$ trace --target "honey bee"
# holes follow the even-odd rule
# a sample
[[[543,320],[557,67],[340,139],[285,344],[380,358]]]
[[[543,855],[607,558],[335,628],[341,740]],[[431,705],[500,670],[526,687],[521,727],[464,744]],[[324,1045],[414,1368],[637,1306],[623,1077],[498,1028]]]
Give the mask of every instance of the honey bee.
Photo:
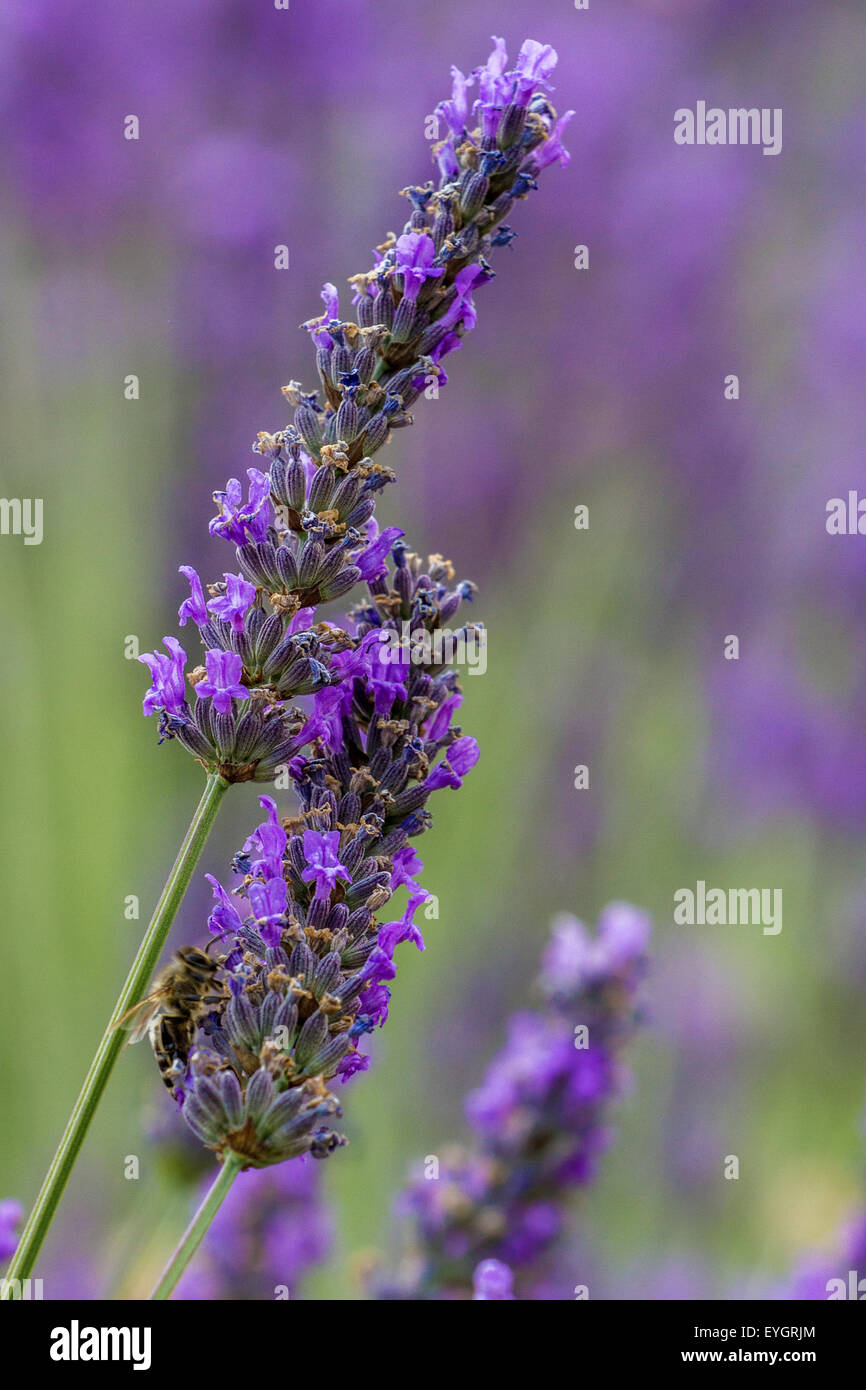
[[[136,1043],[147,1035],[164,1083],[172,1091],[183,1076],[193,1041],[196,1024],[209,1011],[209,1006],[224,1001],[226,992],[214,993],[216,972],[221,967],[203,951],[195,947],[184,947],[175,952],[174,957],[157,975],[152,992],[120,1018],[114,1027],[128,1029],[130,1043]]]

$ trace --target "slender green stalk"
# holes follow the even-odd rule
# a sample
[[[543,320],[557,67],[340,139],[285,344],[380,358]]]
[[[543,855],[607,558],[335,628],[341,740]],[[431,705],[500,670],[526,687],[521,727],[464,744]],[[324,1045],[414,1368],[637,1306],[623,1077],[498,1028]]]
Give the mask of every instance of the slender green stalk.
[[[125,1042],[125,1034],[115,1026],[120,1018],[143,998],[170,929],[229,784],[219,774],[211,773],[185,836],[83,1085],[5,1277],[4,1298],[13,1297],[14,1280],[22,1280],[30,1274],[114,1065]]]
[[[151,1301],[161,1301],[169,1299],[184,1271],[192,1259],[243,1164],[243,1159],[229,1150],[224,1159],[222,1167],[171,1256],[158,1282],[149,1296]]]

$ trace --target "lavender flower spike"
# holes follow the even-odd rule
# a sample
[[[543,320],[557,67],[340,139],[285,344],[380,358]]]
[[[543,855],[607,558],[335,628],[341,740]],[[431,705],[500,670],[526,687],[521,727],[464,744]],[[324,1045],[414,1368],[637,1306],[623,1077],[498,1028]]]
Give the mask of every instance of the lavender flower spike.
[[[358,321],[340,319],[337,289],[326,283],[323,315],[308,323],[323,399],[292,381],[283,390],[293,421],[275,433],[259,432],[253,449],[268,468],[249,467],[247,491],[237,477],[216,493],[211,535],[234,546],[236,563],[206,587],[191,567],[181,567],[191,589],[177,616],[198,629],[205,660],[185,677],[186,655],[175,638],[166,638],[168,653],[142,656],[152,675],[143,712],[158,715],[160,741],[178,741],[208,773],[204,794],[90,1072],[83,1094],[22,1238],[15,1274],[31,1268],[98,1099],[121,1049],[117,1029],[137,1006],[224,793],[233,782],[291,780],[300,801],[300,815],[284,823],[285,855],[272,836],[275,812],[236,862],[247,904],[236,907],[220,884],[211,924],[221,941],[224,993],[199,1025],[189,1053],[184,1038],[170,1067],[176,1095],[192,1128],[225,1162],[205,1206],[210,1217],[241,1167],[265,1167],[305,1153],[323,1157],[345,1141],[329,1124],[340,1108],[326,1084],[366,1068],[357,1040],[386,1019],[397,945],[424,942],[412,919],[422,894],[379,942],[376,913],[391,896],[395,856],[432,824],[427,801],[440,788],[457,788],[478,757],[477,745],[450,722],[460,702],[456,672],[433,655],[431,638],[473,594],[470,583],[450,589],[451,567],[438,556],[425,563],[374,521],[377,496],[394,475],[372,457],[409,416],[430,375],[446,380],[441,363],[476,321],[473,292],[493,278],[486,256],[512,239],[503,219],[537,185],[538,155],[554,132],[556,117],[545,96],[556,54],[529,42],[512,73],[499,43],[483,126],[456,130],[469,115],[463,79],[455,78],[451,134],[434,156],[442,172],[439,183],[406,188],[412,211],[400,237],[389,235],[369,271],[351,278]],[[379,637],[389,640],[408,624],[430,649],[416,665],[400,659],[390,670]],[[318,606],[344,597],[363,579],[370,596],[349,613],[346,630],[316,613]],[[153,1296],[169,1295],[193,1248],[185,1237]],[[478,640],[477,626],[455,635]],[[312,710],[293,703],[313,696]],[[197,1242],[206,1223],[192,1223]]]
[[[197,668],[189,676],[194,698],[184,692],[184,656],[174,638],[168,644],[171,655],[147,654],[154,682],[145,698],[145,714],[160,714],[160,742],[174,738],[223,781],[270,780],[322,732],[315,719],[303,720],[291,699],[341,684],[339,654],[349,642],[339,628],[319,623],[305,634],[294,629],[295,616],[346,595],[359,581],[379,584],[388,550],[402,534],[397,527],[380,532],[374,516],[377,495],[394,475],[372,459],[397,427],[413,423],[409,411],[432,375],[447,383],[442,361],[478,322],[474,294],[494,277],[486,257],[514,235],[503,221],[517,201],[529,195],[544,164],[568,159],[561,143],[562,127],[546,97],[557,55],[551,47],[528,39],[510,71],[504,42],[498,39],[493,54],[479,74],[482,122],[473,127],[466,94],[471,82],[455,69],[452,101],[442,107],[450,132],[433,155],[444,172],[436,189],[431,182],[404,190],[413,208],[400,236],[389,236],[368,272],[351,277],[357,318],[340,319],[338,290],[328,282],[321,293],[325,312],[308,322],[323,400],[293,380],[282,391],[293,412],[292,423],[275,433],[260,432],[253,447],[269,469],[248,468],[246,492],[238,477],[213,494],[219,512],[209,525],[211,534],[234,545],[238,569],[209,586],[209,601],[197,572],[183,565],[192,592],[179,609],[179,622],[194,621],[205,649],[206,673]],[[404,685],[397,668],[379,670],[377,713],[388,708]],[[440,775],[457,787],[463,774],[453,761]],[[461,761],[471,766],[471,749],[465,744]]]
[[[560,917],[544,959],[539,985],[541,1006],[511,1018],[506,1044],[492,1062],[480,1087],[467,1100],[466,1111],[474,1143],[443,1155],[436,1180],[424,1175],[414,1180],[399,1204],[414,1220],[416,1234],[409,1256],[395,1279],[379,1282],[378,1297],[387,1299],[510,1298],[510,1270],[526,1275],[561,1234],[564,1204],[572,1188],[588,1184],[610,1139],[605,1112],[622,1089],[625,1075],[618,1053],[639,1020],[635,994],[644,970],[650,929],[647,916],[626,904],[613,904],[602,913],[594,938],[577,919]]]
[[[502,134],[455,128],[469,107],[457,88],[451,110],[452,169],[439,184],[405,189],[413,209],[400,237],[389,236],[369,273],[352,278],[358,321],[341,320],[335,287],[323,287],[324,314],[307,322],[324,399],[293,381],[282,392],[294,412],[291,425],[258,435],[253,450],[269,462],[269,474],[250,468],[247,500],[237,478],[214,496],[219,510],[210,533],[234,544],[238,571],[209,586],[209,603],[195,573],[185,568],[191,591],[178,616],[195,621],[205,650],[206,669],[190,673],[196,704],[178,698],[178,667],[156,667],[148,711],[162,709],[160,735],[178,740],[226,783],[274,778],[278,759],[295,791],[300,813],[280,821],[274,807],[234,861],[237,882],[232,893],[211,878],[216,904],[208,923],[221,944],[210,1004],[166,1074],[190,1129],[221,1158],[222,1171],[201,1209],[211,1216],[239,1170],[272,1166],[304,1154],[323,1159],[347,1141],[332,1125],[342,1110],[333,1089],[370,1065],[358,1043],[387,1020],[398,946],[425,946],[414,917],[429,897],[413,878],[423,866],[408,844],[433,824],[428,802],[438,791],[458,789],[480,756],[476,741],[452,722],[462,700],[456,671],[431,638],[449,638],[445,651],[464,650],[484,640],[478,624],[454,631],[446,625],[475,593],[439,555],[423,559],[408,550],[399,527],[380,530],[374,514],[378,494],[394,475],[372,459],[397,426],[411,424],[408,411],[431,374],[445,381],[440,361],[477,321],[473,293],[493,277],[485,255],[512,238],[502,219],[536,184],[537,152],[552,135],[555,116],[542,94],[556,54],[526,47],[514,73],[499,72]],[[344,596],[363,580],[368,594],[342,621],[314,620],[319,605]],[[153,1295],[169,1294],[192,1248],[183,1241]],[[381,927],[376,914],[403,885],[410,889],[405,913]],[[302,713],[288,699],[312,694],[312,708]],[[171,709],[156,702],[170,683]]]
[[[389,236],[376,253],[373,268],[349,278],[358,320],[340,319],[334,286],[325,286],[326,313],[305,323],[313,340],[323,401],[294,382],[283,391],[295,411],[293,425],[310,457],[319,462],[337,447],[349,468],[376,453],[395,428],[412,423],[408,410],[420,396],[430,373],[447,382],[440,360],[461,346],[462,337],[475,326],[476,313],[470,292],[494,278],[487,259],[493,250],[509,243],[514,234],[504,222],[516,203],[535,189],[538,172],[554,161],[568,162],[561,138],[567,116],[559,122],[547,96],[557,57],[552,47],[527,39],[511,70],[503,40],[498,38],[488,63],[468,79],[454,67],[452,99],[438,106],[448,133],[432,150],[441,177],[436,188],[432,181],[404,189],[413,211],[400,236]],[[477,77],[481,96],[470,113],[467,93]]]
[[[341,1111],[330,1086],[343,1084],[370,1064],[360,1047],[365,1035],[386,1022],[398,948],[409,942],[423,950],[424,941],[415,919],[430,895],[415,881],[424,866],[410,843],[433,823],[427,803],[437,791],[458,787],[477,759],[477,746],[452,723],[460,702],[456,671],[420,659],[408,665],[399,684],[380,678],[381,636],[407,621],[412,632],[443,630],[443,615],[457,612],[466,589],[451,586],[453,571],[439,559],[426,566],[401,546],[395,548],[394,568],[369,583],[370,601],[354,610],[352,645],[334,657],[335,683],[315,696],[313,718],[320,730],[316,756],[294,758],[289,769],[302,814],[281,821],[271,797],[260,798],[267,817],[233,861],[237,882],[233,893],[211,878],[216,903],[208,925],[218,938],[226,999],[202,1020],[185,1073],[176,1075],[175,1093],[185,1119],[204,1144],[223,1155],[234,1154],[249,1167],[266,1167],[305,1151],[323,1158],[345,1142],[331,1124]],[[402,887],[408,889],[408,903],[401,917],[379,924],[377,914]]]
[[[197,704],[170,715],[163,728],[229,780],[264,779],[281,751],[300,804],[300,816],[278,823],[274,813],[234,862],[239,881],[233,894],[212,879],[216,901],[209,925],[220,938],[225,987],[232,997],[206,1019],[175,1091],[184,1115],[206,1145],[261,1167],[306,1150],[322,1156],[342,1142],[328,1123],[340,1110],[327,1085],[346,1080],[369,1064],[358,1043],[386,1020],[398,945],[425,943],[413,917],[427,899],[404,865],[410,840],[430,828],[429,798],[442,789],[458,789],[480,755],[476,742],[452,722],[462,699],[455,670],[437,660],[430,641],[475,593],[470,582],[455,585],[449,562],[410,553],[397,526],[380,531],[374,515],[377,494],[393,475],[372,459],[422,390],[425,377],[477,322],[473,293],[493,277],[484,255],[509,239],[500,223],[510,208],[533,187],[540,152],[553,134],[555,117],[545,97],[554,51],[528,43],[511,73],[499,42],[483,86],[487,109],[497,114],[497,132],[467,129],[466,81],[457,74],[449,114],[456,176],[407,191],[413,210],[401,236],[389,239],[370,273],[352,278],[359,320],[341,320],[335,286],[323,287],[324,314],[308,321],[324,402],[294,381],[282,393],[294,409],[293,423],[277,433],[260,433],[253,448],[270,463],[269,478],[251,468],[248,499],[236,478],[220,494],[212,532],[235,544],[240,575],[226,573],[203,614],[197,576],[189,572],[191,595],[181,612],[194,618],[206,649],[207,677],[193,672]],[[318,604],[346,594],[361,579],[369,595],[351,610],[344,626],[310,621]],[[309,692],[315,696],[305,723],[283,730],[285,698]],[[380,927],[376,915],[400,885],[409,883],[409,904],[403,916]],[[267,719],[296,745],[263,752],[257,744]],[[483,639],[479,625],[469,625],[451,635],[470,645]],[[411,655],[398,646],[408,625]],[[307,631],[293,626],[303,612]]]

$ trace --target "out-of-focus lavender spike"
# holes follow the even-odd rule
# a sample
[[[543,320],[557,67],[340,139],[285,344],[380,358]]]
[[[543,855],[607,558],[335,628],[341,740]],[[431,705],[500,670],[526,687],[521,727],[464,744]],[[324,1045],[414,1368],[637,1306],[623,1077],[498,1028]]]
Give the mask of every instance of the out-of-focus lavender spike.
[[[474,1143],[445,1152],[413,1180],[398,1204],[415,1228],[409,1254],[395,1278],[378,1280],[377,1295],[385,1299],[433,1299],[470,1297],[475,1272],[484,1261],[500,1261],[531,1281],[538,1276],[538,1263],[561,1235],[565,1200],[572,1189],[592,1181],[600,1156],[611,1140],[606,1111],[623,1090],[625,1073],[618,1053],[639,1020],[638,987],[645,968],[650,926],[647,916],[626,904],[613,904],[604,911],[594,936],[574,917],[557,919],[539,980],[542,1006],[511,1017],[506,1044],[494,1058],[480,1087],[467,1099],[466,1112]]]
[[[809,1255],[804,1257],[792,1273],[790,1279],[772,1296],[777,1299],[791,1301],[822,1301],[859,1300],[866,1296],[866,1214],[860,1211],[841,1232],[837,1256]]]
[[[288,1299],[296,1302],[303,1279],[315,1266],[327,1259],[333,1243],[334,1227],[331,1213],[320,1191],[320,1168],[306,1160],[298,1159],[271,1169],[247,1172],[239,1177],[220,1209],[198,1255],[178,1285],[176,1297],[190,1301]]]

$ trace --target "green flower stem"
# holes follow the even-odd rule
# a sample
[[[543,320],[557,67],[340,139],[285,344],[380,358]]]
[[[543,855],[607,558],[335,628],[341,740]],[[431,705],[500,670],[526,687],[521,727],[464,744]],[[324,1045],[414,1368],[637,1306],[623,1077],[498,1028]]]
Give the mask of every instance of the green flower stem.
[[[149,1296],[151,1301],[162,1301],[170,1298],[180,1278],[199,1246],[243,1164],[244,1160],[229,1150],[224,1159],[221,1169],[192,1219],[179,1243],[172,1254],[158,1282]]]
[[[13,1281],[26,1279],[30,1274],[112,1070],[125,1042],[124,1032],[116,1027],[117,1023],[144,996],[168,934],[229,784],[218,773],[211,773],[157,904],[134,961],[91,1065],[60,1142],[5,1276],[4,1298],[13,1298]]]

